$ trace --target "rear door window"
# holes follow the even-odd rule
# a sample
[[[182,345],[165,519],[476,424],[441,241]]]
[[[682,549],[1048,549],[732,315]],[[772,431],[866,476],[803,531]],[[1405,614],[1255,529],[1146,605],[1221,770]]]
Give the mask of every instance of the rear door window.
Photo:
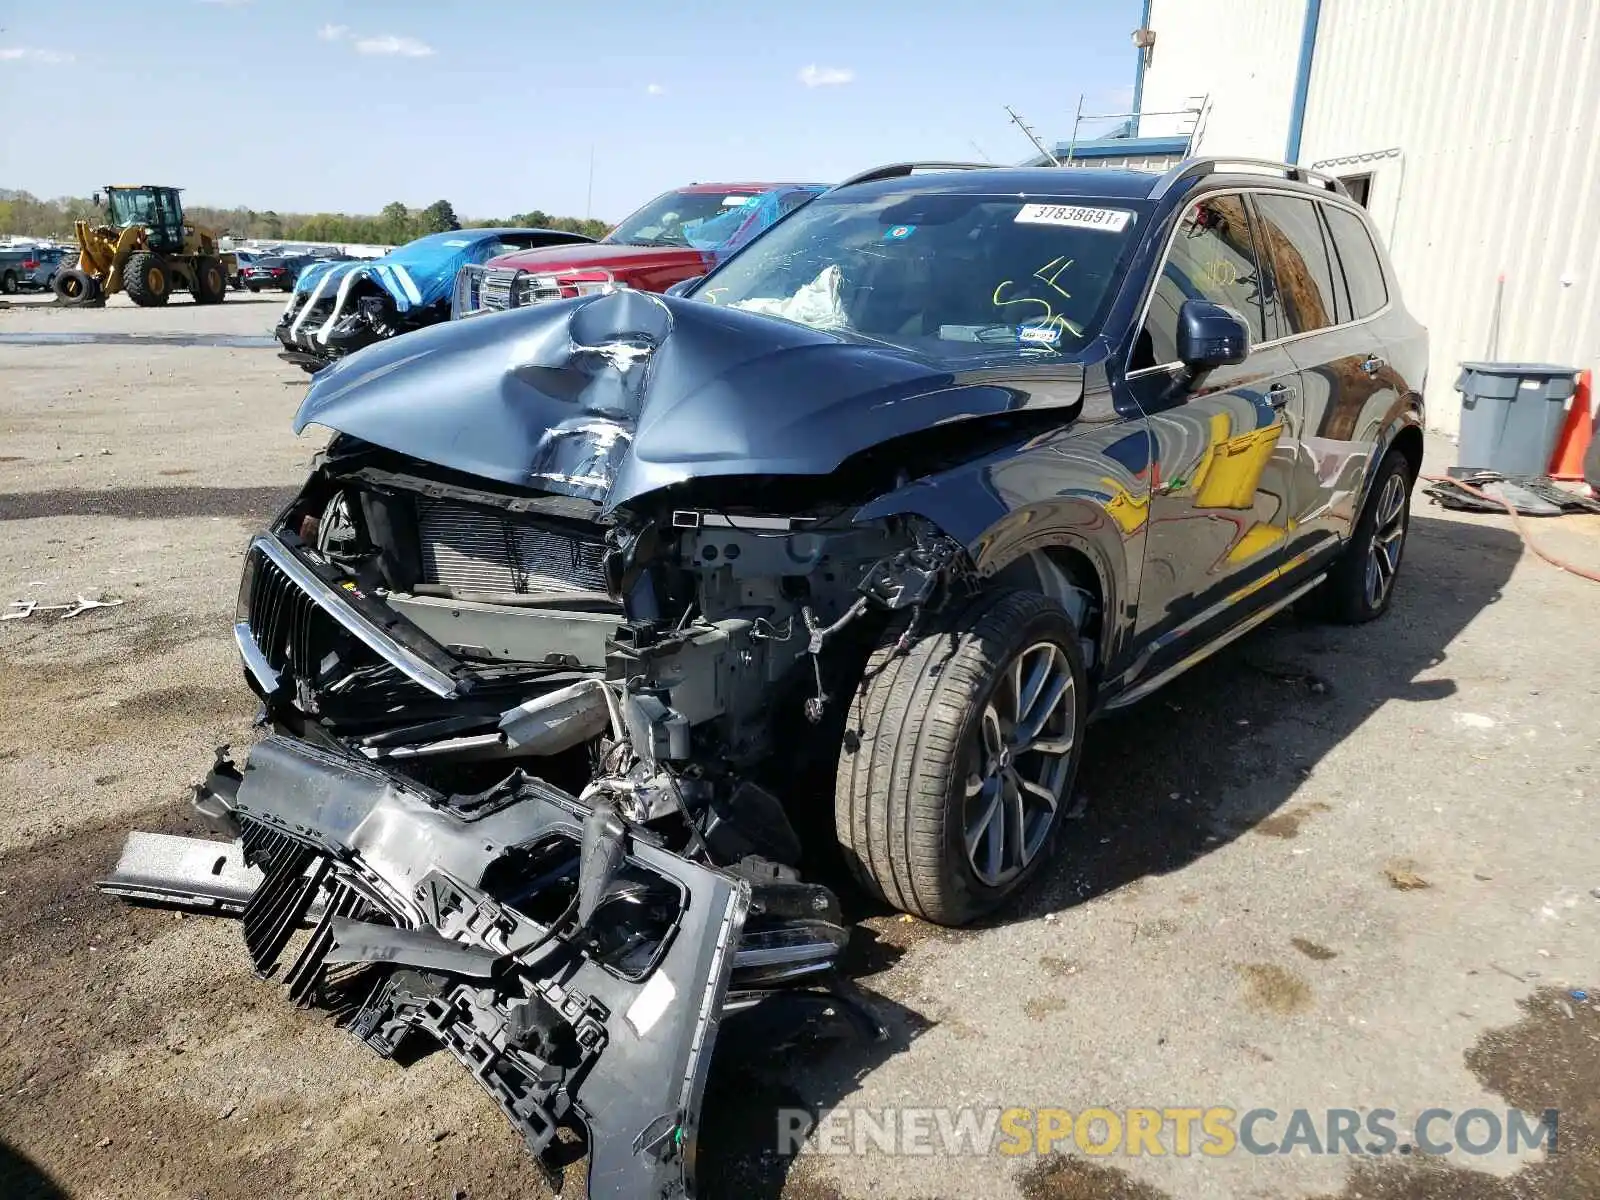
[[[1201,299],[1234,308],[1246,321],[1253,344],[1266,340],[1261,294],[1261,275],[1254,236],[1242,194],[1209,196],[1188,206],[1179,222],[1162,273],[1155,286],[1146,319],[1135,346],[1131,370],[1176,363],[1178,312],[1186,300]]]
[[[1286,334],[1306,333],[1346,321],[1349,302],[1340,276],[1337,280],[1324,226],[1318,217],[1318,203],[1308,198],[1259,192],[1253,196],[1260,235],[1271,265],[1267,290],[1270,305],[1280,308]]]
[[[1323,204],[1323,212],[1332,235],[1335,255],[1346,282],[1353,319],[1359,320],[1379,312],[1388,302],[1387,287],[1380,260],[1368,228],[1360,216],[1338,205]]]

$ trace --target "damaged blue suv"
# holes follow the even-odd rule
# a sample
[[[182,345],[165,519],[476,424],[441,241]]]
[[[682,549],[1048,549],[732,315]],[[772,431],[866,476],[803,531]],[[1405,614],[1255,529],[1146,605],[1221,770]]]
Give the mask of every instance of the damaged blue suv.
[[[1131,703],[1302,596],[1341,622],[1378,618],[1393,601],[1421,455],[1426,334],[1407,312],[1372,224],[1335,182],[1296,167],[1201,159],[1156,175],[1099,170],[883,167],[828,190],[675,296],[621,290],[441,324],[352,353],[317,375],[295,422],[335,431],[300,495],[248,548],[234,634],[269,733],[240,765],[221,755],[196,803],[236,844],[180,848],[122,890],[241,910],[249,954],[268,973],[302,923],[315,924],[284,975],[294,999],[333,1006],[379,1054],[415,1036],[450,1048],[540,1154],[557,1154],[560,1126],[579,1130],[606,1196],[682,1195],[691,1189],[700,1094],[719,1022],[838,992],[835,964],[849,934],[835,894],[800,870],[835,847],[867,893],[924,919],[960,925],[1007,902],[1049,862],[1094,715]]]

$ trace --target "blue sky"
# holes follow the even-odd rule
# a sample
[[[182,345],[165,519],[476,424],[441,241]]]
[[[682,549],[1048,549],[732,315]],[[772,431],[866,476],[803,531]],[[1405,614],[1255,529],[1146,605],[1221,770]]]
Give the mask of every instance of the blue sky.
[[[0,0],[0,184],[43,195],[86,194],[106,182],[171,182],[197,203],[294,211],[375,211],[392,199],[418,206],[446,197],[463,216],[495,216],[536,208],[584,216],[593,149],[593,215],[615,220],[667,187],[692,180],[788,179],[830,181],[876,163],[911,158],[1021,160],[1031,149],[1001,107],[1011,103],[1048,141],[1068,137],[1080,92],[1094,111],[1123,111],[1131,100],[1140,0],[1069,0],[1006,6],[961,0],[806,0],[790,5],[753,0],[613,0],[591,4],[537,0],[115,0]]]

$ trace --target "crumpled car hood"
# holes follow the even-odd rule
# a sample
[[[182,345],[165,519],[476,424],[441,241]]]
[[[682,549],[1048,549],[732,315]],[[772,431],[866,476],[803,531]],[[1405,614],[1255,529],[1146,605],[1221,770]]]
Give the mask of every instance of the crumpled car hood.
[[[891,439],[952,422],[1046,407],[1071,409],[1083,399],[1083,366],[1067,360],[974,359],[962,372],[902,349],[683,298],[623,290],[612,295],[544,304],[435,326],[370,346],[316,377],[294,420],[296,433],[313,423],[440,466],[501,482],[593,500],[609,509],[660,488],[706,475],[827,475],[852,455]]]

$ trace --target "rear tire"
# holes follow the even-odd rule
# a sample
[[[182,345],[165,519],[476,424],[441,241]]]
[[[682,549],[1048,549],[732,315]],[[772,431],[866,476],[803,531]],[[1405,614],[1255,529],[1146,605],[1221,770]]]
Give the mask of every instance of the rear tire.
[[[53,279],[52,288],[57,298],[63,305],[76,307],[91,305],[99,298],[100,290],[98,281],[79,268],[73,267],[60,270]]]
[[[1384,615],[1392,601],[1409,525],[1410,493],[1414,482],[1410,462],[1398,449],[1391,449],[1381,462],[1366,501],[1347,545],[1333,565],[1320,590],[1319,598],[1325,619],[1342,624],[1361,624]]]
[[[904,625],[892,625],[869,660],[863,684],[856,692],[840,755],[835,793],[836,834],[850,867],[869,894],[902,910],[943,925],[963,925],[1004,904],[1029,884],[1052,851],[1081,758],[1088,689],[1077,631],[1061,606],[1037,593],[1008,590],[984,593],[941,614],[901,655],[894,652]]]
[[[224,302],[227,292],[227,278],[220,262],[213,258],[199,258],[194,263],[194,284],[192,292],[196,302],[200,304],[218,304]]]
[[[0,293],[11,295],[16,293],[19,289],[18,278],[14,271],[7,270],[0,277]]]
[[[149,307],[165,305],[171,297],[171,275],[160,257],[150,252],[138,252],[129,257],[123,271],[123,285],[130,298],[139,306]]]

